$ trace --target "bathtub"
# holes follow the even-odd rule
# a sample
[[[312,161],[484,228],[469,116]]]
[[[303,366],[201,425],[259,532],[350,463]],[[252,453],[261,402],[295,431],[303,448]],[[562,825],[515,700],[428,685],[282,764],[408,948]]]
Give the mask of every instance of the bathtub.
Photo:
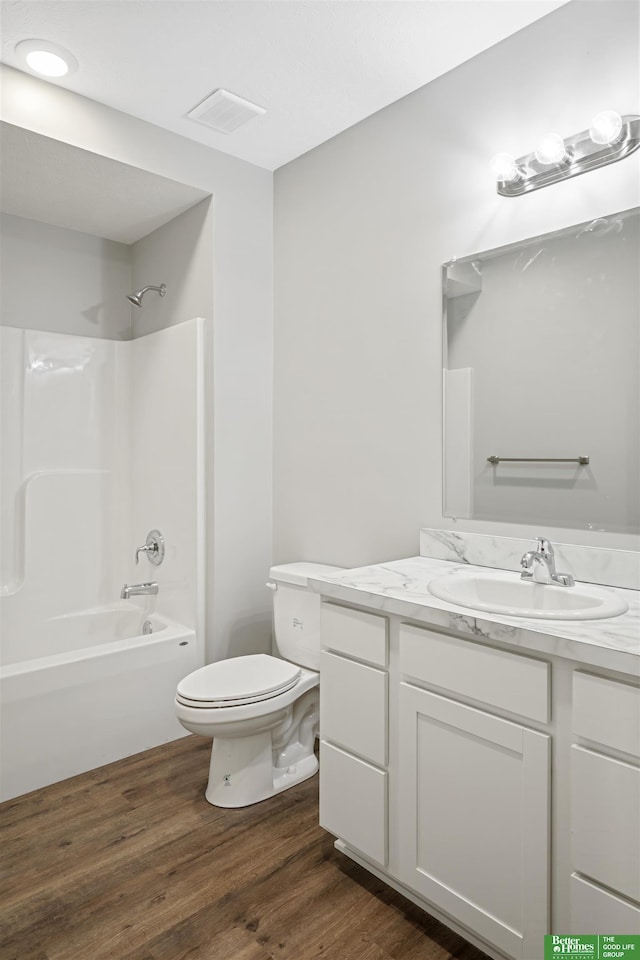
[[[5,800],[186,735],[174,715],[174,698],[177,682],[204,662],[194,631],[132,604],[52,618],[31,634],[22,648],[29,658],[0,666],[0,799]],[[152,633],[143,634],[144,621],[150,622]]]

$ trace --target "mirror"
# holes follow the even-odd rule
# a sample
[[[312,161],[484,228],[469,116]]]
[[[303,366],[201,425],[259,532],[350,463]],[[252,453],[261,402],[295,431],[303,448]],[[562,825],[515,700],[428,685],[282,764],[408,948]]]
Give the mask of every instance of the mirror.
[[[444,516],[627,533],[640,533],[640,212],[635,208],[443,265],[444,344]]]

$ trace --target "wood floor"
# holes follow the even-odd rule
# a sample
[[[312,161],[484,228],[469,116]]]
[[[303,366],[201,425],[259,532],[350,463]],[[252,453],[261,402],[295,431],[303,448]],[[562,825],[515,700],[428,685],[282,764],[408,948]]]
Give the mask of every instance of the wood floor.
[[[317,776],[264,803],[240,810],[220,810],[205,803],[203,792],[208,772],[209,740],[190,736],[0,805],[0,853],[3,871],[0,893],[0,960],[332,960],[485,960],[484,955],[334,850],[332,837],[317,826]]]

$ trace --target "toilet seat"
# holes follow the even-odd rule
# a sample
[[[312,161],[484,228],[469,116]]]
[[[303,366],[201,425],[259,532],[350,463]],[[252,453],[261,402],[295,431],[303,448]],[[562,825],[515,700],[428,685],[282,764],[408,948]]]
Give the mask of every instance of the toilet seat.
[[[270,699],[288,691],[298,683],[302,672],[299,666],[280,659],[263,654],[258,654],[229,659],[206,665],[187,676],[178,684],[176,700],[185,706],[200,709],[226,708],[255,703]]]

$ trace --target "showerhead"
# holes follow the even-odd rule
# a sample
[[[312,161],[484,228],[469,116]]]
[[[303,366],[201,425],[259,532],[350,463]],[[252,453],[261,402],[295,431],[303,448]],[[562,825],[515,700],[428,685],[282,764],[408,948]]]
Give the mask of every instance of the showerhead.
[[[159,286],[150,285],[145,287],[126,297],[130,302],[138,307],[142,307],[142,299],[146,292],[152,290],[157,291],[161,297],[165,296],[166,290],[166,286],[164,283]]]

